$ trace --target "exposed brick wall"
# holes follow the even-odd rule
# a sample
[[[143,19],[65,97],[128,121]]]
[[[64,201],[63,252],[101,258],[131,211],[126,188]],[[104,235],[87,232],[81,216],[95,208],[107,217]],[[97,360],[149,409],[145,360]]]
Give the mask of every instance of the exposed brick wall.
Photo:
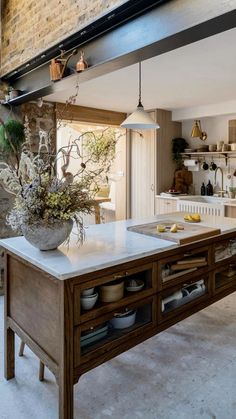
[[[110,10],[126,2],[128,0],[29,0],[5,0],[2,15],[2,37],[1,60],[1,73],[2,75],[15,68],[54,44],[85,26]]]

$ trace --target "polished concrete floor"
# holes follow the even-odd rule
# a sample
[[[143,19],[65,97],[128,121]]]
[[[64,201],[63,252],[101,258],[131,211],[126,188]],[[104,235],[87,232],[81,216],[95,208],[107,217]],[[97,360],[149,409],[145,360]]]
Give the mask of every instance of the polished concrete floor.
[[[230,296],[175,326],[83,376],[75,388],[75,418],[82,419],[195,419],[236,419],[236,293]],[[46,370],[46,381],[42,383],[38,381],[38,360],[28,348],[24,357],[16,359],[16,378],[7,382],[3,377],[3,298],[0,296],[0,419],[54,419],[58,418],[57,401],[57,386],[50,372]],[[19,345],[17,339],[17,351]]]

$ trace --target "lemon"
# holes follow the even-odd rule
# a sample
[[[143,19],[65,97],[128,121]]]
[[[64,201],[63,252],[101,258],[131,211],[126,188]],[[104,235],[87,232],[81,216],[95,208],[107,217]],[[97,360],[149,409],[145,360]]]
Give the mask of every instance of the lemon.
[[[158,224],[157,227],[158,232],[165,232],[165,226],[160,224]]]
[[[200,215],[198,214],[193,214],[192,217],[193,220],[196,221],[200,221],[201,219]]]
[[[186,221],[192,221],[192,219],[191,215],[187,214],[189,215],[185,215],[184,218]]]
[[[173,224],[171,227],[170,232],[175,233],[176,233],[178,229],[177,228],[177,224]]]

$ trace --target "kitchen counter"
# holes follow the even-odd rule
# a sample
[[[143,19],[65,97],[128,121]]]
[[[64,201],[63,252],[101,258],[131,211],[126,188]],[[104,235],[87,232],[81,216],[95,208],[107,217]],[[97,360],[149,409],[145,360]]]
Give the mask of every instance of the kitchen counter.
[[[147,220],[130,220],[91,226],[86,231],[86,239],[84,245],[78,248],[73,237],[69,248],[62,246],[57,250],[42,252],[32,247],[23,237],[11,238],[0,241],[1,246],[5,249],[5,377],[8,381],[15,376],[15,333],[54,374],[59,387],[59,419],[73,419],[73,388],[83,374],[151,337],[236,290],[236,219],[204,216],[200,225],[221,228],[221,234],[181,245],[172,242],[127,231],[127,227],[153,222],[159,223],[165,220],[183,222],[183,213],[178,213],[166,214]],[[87,311],[83,305],[84,291],[92,288],[98,296],[94,306]],[[114,291],[114,285],[123,291],[117,296],[107,300],[102,293]],[[127,322],[124,328],[116,328],[114,322]],[[133,283],[141,285],[141,289],[130,291]]]
[[[209,198],[209,202],[207,203],[220,203],[223,205],[225,205],[236,206],[236,198],[232,199],[225,197],[221,198],[221,197],[215,195],[211,196],[191,195],[181,194],[174,196],[172,196],[167,193],[164,192],[159,195],[156,195],[156,198],[165,198],[173,200],[187,200],[195,202],[195,199],[197,203],[199,199],[204,199],[205,197],[208,201]]]
[[[152,255],[177,246],[176,243],[135,233],[127,231],[127,227],[154,221],[158,222],[166,218],[172,219],[177,222],[183,221],[183,213],[178,212],[173,214],[163,215],[144,220],[133,220],[121,221],[99,225],[92,225],[86,228],[86,236],[84,244],[80,247],[76,242],[76,236],[72,234],[69,247],[64,245],[60,246],[58,250],[44,252],[35,248],[22,237],[16,237],[0,240],[0,245],[18,256],[31,263],[60,280],[62,280],[102,269],[107,268],[116,264],[126,263],[135,259]],[[236,219],[222,217],[221,219],[208,216],[203,216],[201,225],[206,226],[221,227],[221,231],[229,231],[236,227]]]
[[[160,195],[156,195],[155,202],[155,214],[171,213],[177,210],[181,211],[190,212],[194,212],[202,214],[213,214],[219,216],[223,216],[227,217],[236,218],[236,199],[231,199],[227,197],[210,196],[192,195],[181,195],[172,196],[165,193],[161,193]]]

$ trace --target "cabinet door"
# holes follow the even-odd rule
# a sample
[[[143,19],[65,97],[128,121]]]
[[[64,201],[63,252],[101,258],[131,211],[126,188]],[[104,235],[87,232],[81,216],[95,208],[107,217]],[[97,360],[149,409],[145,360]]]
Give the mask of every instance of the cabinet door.
[[[155,182],[155,167],[156,161],[155,157],[156,153],[156,130],[147,130],[146,132],[142,132],[143,137],[140,137],[139,133],[135,131],[132,131],[131,136],[131,180],[130,178],[131,186],[131,218],[139,218],[153,216],[155,212],[155,191],[156,187]],[[151,111],[150,116],[155,117],[155,113]]]
[[[99,357],[104,357],[104,354],[109,352],[120,346],[122,352],[130,340],[134,338],[137,340],[134,344],[137,344],[139,337],[153,329],[156,325],[157,321],[157,296],[150,296],[149,298],[122,306],[120,309],[123,313],[127,312],[127,316],[122,319],[121,317],[117,317],[118,312],[117,309],[74,328],[74,366],[77,367],[81,364],[85,364],[90,361]]]
[[[229,205],[225,206],[225,216],[227,217],[236,218],[236,207],[232,206],[227,206]]]
[[[167,198],[157,198],[158,203],[156,207],[156,214],[164,214],[173,212],[177,211],[177,204],[176,200],[172,200]]]
[[[196,305],[207,299],[211,295],[210,284],[210,279],[209,274],[205,274],[198,278],[194,278],[187,281],[177,286],[162,292],[158,295],[159,319],[161,323],[167,320],[171,317],[176,317],[176,320],[180,314],[189,307]]]
[[[171,211],[169,212],[176,212],[177,210],[177,201],[175,200],[171,200],[171,204],[170,207]]]

